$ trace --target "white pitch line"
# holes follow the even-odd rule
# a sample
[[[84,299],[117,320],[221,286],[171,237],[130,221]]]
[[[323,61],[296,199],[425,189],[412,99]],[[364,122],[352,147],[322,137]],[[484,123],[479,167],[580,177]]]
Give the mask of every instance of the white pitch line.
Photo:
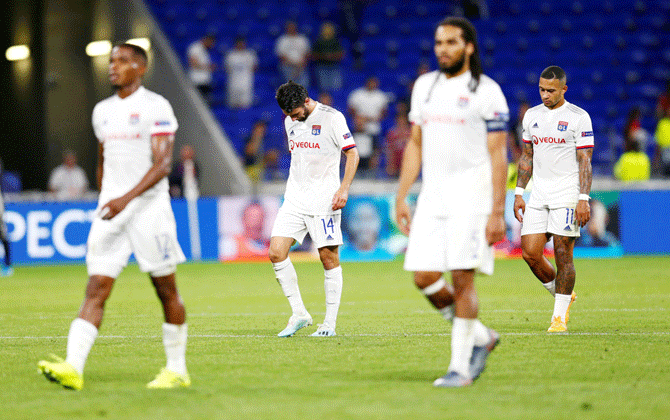
[[[211,318],[218,317],[253,317],[260,316],[264,317],[277,316],[290,316],[289,312],[267,312],[263,313],[259,312],[227,313],[188,313],[189,317]],[[664,312],[669,310],[668,308],[660,307],[654,308],[594,308],[578,309],[577,312],[582,313],[625,312]],[[7,319],[71,319],[75,316],[71,313],[58,315],[54,314],[36,313],[22,315],[6,314],[0,314],[0,320]],[[547,313],[547,309],[528,309],[524,310],[514,309],[493,309],[489,310],[483,309],[481,313],[515,313],[524,314]],[[106,314],[105,319],[150,318],[155,318],[157,314]],[[419,309],[408,312],[415,314],[437,314],[436,310],[428,309]],[[309,312],[314,315],[323,315],[325,312],[311,311]],[[340,315],[346,315],[347,311],[340,311]]]
[[[670,335],[670,331],[663,331],[661,332],[570,332],[557,335],[580,336],[665,336]],[[367,334],[338,334],[338,337],[380,337],[447,337],[452,335],[449,333],[419,333]],[[277,338],[277,335],[237,334],[190,334],[188,338]],[[67,336],[0,336],[0,340],[36,340],[67,339]],[[97,336],[97,338],[102,339],[159,339],[163,336],[155,335],[140,335],[131,336],[111,335]],[[545,332],[511,332],[507,333],[501,333],[501,336],[549,336],[553,335]]]

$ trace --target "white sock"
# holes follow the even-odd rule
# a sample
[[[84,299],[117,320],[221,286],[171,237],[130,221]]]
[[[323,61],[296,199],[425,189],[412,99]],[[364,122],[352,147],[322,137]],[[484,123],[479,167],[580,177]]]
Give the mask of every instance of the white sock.
[[[80,318],[76,318],[71,324],[68,336],[66,362],[70,363],[81,375],[83,375],[84,367],[88,356],[97,336],[98,330],[92,323]]]
[[[543,283],[543,286],[554,296],[556,295],[555,290],[555,279],[547,283]]]
[[[165,323],[163,323],[163,341],[167,360],[166,369],[181,375],[186,375],[187,373],[185,358],[185,354],[187,341],[187,324],[185,323],[180,325]]]
[[[324,322],[334,329],[335,329],[338,312],[340,304],[343,284],[342,268],[339,266],[329,270],[324,270],[325,277],[324,286],[326,298],[326,313]]]
[[[488,345],[491,340],[491,337],[489,333],[489,329],[485,326],[476,318],[473,326],[474,342],[474,346],[482,347]]]
[[[444,319],[448,321],[452,321],[454,317],[454,305],[453,303],[449,305],[448,305],[441,309],[439,309],[439,311],[442,315]]]
[[[558,316],[565,322],[566,317],[565,316],[569,305],[571,301],[571,295],[557,294],[556,293],[555,298],[554,310],[552,318]]]
[[[448,370],[456,372],[465,377],[470,378],[469,365],[474,343],[474,326],[476,319],[469,319],[454,317],[453,321],[451,343],[451,362]]]
[[[303,315],[307,312],[302,300],[297,281],[297,274],[294,267],[289,258],[285,260],[277,263],[273,263],[273,270],[274,268],[276,278],[288,300],[294,314]]]

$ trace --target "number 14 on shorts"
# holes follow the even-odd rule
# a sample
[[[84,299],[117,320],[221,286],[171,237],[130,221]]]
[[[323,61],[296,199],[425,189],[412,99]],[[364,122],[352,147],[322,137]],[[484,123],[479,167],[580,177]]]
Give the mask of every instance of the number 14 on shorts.
[[[328,230],[330,229],[330,234],[334,233],[334,227],[335,225],[332,217],[328,218],[329,219],[323,218],[321,219],[325,235],[329,234]]]

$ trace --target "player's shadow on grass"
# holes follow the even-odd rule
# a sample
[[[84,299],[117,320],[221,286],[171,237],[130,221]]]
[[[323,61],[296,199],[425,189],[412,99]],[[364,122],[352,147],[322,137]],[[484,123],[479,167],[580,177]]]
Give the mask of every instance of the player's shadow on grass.
[[[400,371],[366,371],[344,372],[341,376],[346,378],[348,376],[356,380],[407,382],[431,382],[436,378],[444,374],[433,370],[404,370]]]

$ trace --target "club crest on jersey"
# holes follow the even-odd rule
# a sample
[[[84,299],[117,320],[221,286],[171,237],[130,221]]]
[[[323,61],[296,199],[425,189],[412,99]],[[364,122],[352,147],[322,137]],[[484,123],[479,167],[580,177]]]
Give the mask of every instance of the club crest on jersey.
[[[568,122],[562,121],[560,121],[559,120],[557,129],[560,131],[566,131],[568,126]]]
[[[140,117],[139,113],[134,113],[130,115],[129,123],[130,125],[134,125],[139,123]]]
[[[312,125],[312,135],[319,135],[321,131],[321,125]]]
[[[467,107],[469,103],[469,97],[461,96],[458,100],[457,105],[462,108],[465,107]]]

